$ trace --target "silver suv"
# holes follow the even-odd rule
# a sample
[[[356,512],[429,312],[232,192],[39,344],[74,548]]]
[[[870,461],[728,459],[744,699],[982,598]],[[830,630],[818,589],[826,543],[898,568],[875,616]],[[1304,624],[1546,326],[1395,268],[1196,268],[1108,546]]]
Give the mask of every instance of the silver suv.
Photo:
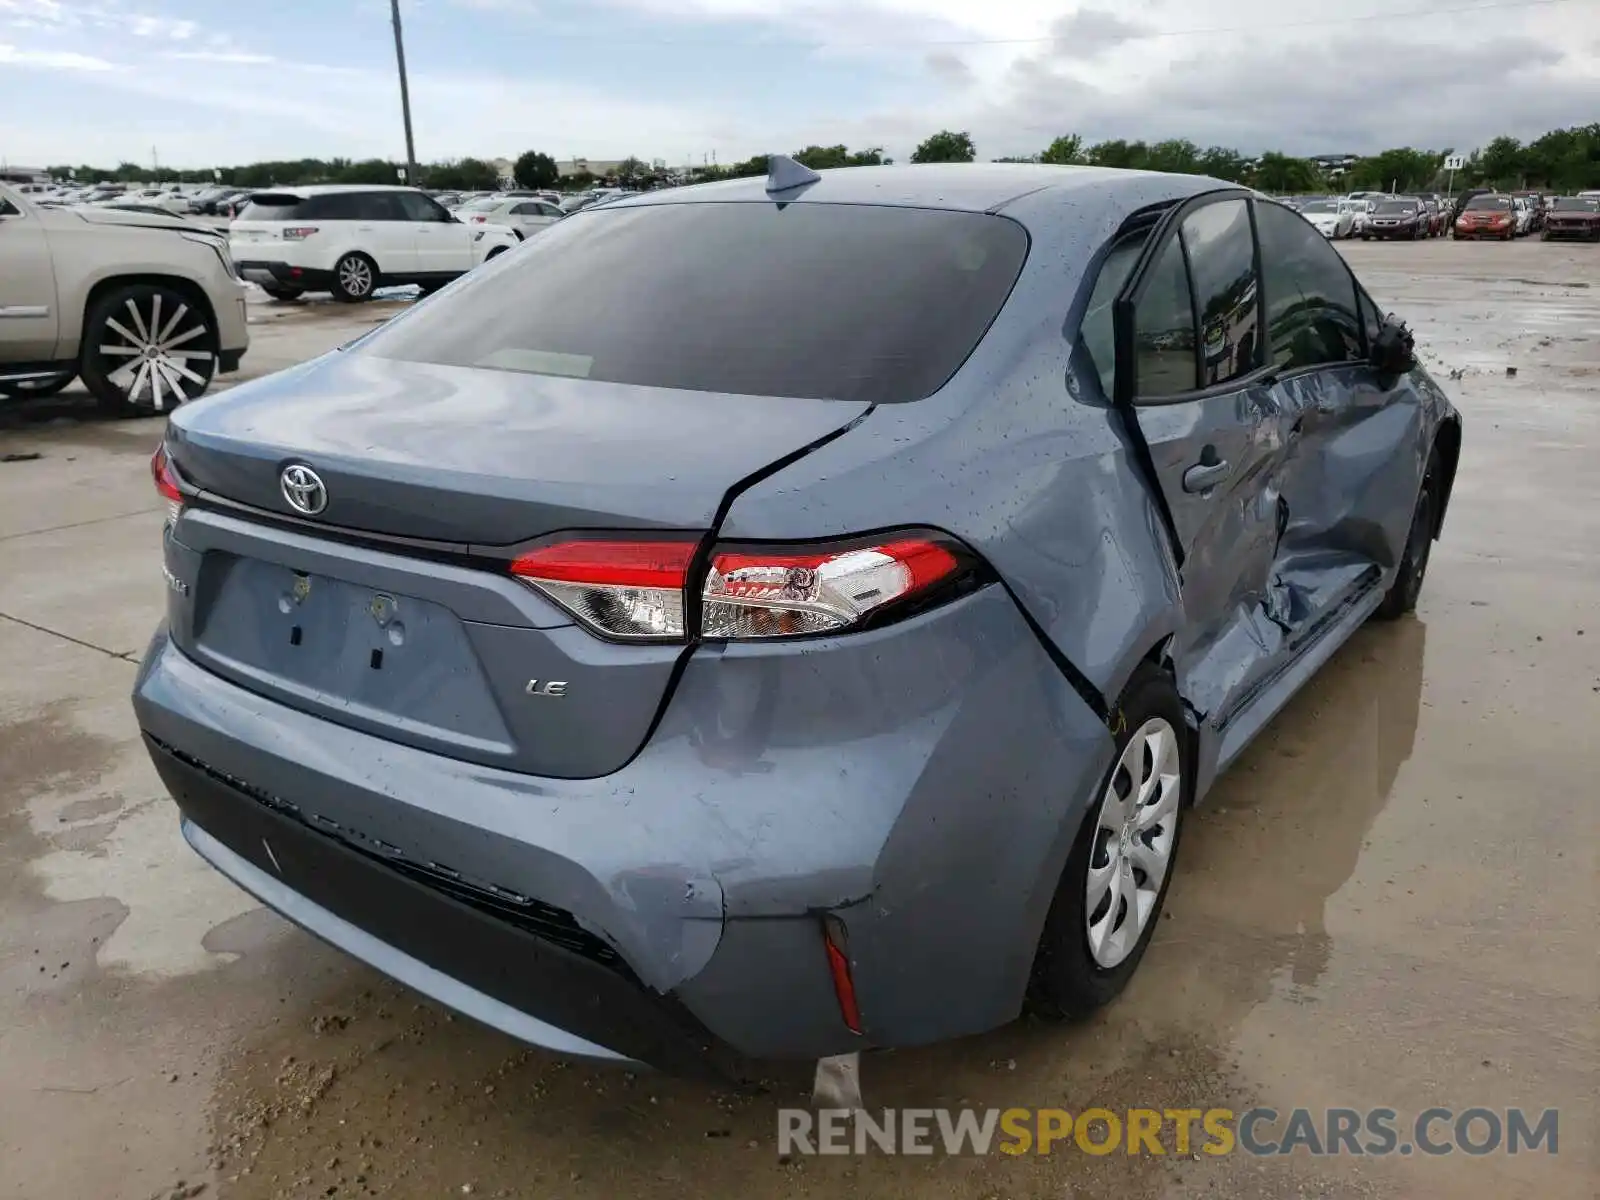
[[[60,391],[78,376],[105,409],[119,415],[161,413],[203,393],[217,373],[237,370],[248,344],[243,283],[238,278],[221,234],[179,219],[132,211],[37,206],[14,190],[0,184],[0,396],[42,396]]]

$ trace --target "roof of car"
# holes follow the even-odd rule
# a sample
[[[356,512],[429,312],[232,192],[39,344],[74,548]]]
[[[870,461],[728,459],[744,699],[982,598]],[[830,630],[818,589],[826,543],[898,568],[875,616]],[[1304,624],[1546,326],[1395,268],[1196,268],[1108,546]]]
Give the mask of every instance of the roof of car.
[[[244,189],[252,193],[279,193],[305,197],[343,193],[384,191],[405,192],[421,192],[420,188],[403,185],[373,184],[323,184],[319,185],[261,187]]]
[[[842,168],[819,172],[819,181],[782,197],[785,202],[860,204],[939,208],[977,212],[996,212],[1023,198],[1047,192],[1059,198],[1076,192],[1111,200],[1121,195],[1132,199],[1148,192],[1153,182],[1165,183],[1172,194],[1190,194],[1237,185],[1202,177],[1104,168],[992,163],[988,164],[926,164]],[[636,194],[613,201],[608,208],[667,203],[771,201],[763,176]]]

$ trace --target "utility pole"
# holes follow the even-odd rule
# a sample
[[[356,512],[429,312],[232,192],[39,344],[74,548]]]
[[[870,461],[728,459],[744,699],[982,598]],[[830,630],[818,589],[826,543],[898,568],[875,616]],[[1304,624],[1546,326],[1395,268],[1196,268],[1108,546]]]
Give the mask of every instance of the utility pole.
[[[414,186],[418,181],[409,99],[409,94],[403,44],[402,26],[398,0],[390,0],[401,97],[406,147],[407,182]]]

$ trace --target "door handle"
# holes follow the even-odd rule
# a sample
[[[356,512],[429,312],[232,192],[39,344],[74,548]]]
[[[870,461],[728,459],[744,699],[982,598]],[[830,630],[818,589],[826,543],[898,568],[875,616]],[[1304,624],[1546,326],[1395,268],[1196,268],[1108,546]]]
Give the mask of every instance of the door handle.
[[[1185,471],[1181,481],[1185,492],[1196,493],[1207,491],[1227,478],[1231,473],[1231,465],[1225,460],[1212,463],[1201,463],[1192,466]]]

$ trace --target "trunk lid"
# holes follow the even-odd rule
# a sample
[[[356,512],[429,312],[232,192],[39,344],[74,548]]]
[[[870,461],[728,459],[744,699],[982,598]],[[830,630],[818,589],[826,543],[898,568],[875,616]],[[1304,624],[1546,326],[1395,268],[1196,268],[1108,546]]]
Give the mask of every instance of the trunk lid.
[[[504,559],[440,556],[440,550],[503,547],[567,529],[707,530],[713,525],[726,495],[745,478],[831,435],[870,409],[868,403],[733,396],[411,363],[337,353],[291,371],[176,410],[169,429],[168,450],[180,476],[206,493],[275,514],[297,516],[279,485],[285,464],[306,464],[326,485],[327,508],[291,529],[230,507],[190,505],[168,536],[169,622],[178,647],[217,673],[271,699],[392,740],[487,765],[551,776],[594,777],[618,769],[637,751],[655,720],[682,646],[603,642],[505,570]],[[319,533],[315,525],[428,541],[428,547],[358,545]]]

